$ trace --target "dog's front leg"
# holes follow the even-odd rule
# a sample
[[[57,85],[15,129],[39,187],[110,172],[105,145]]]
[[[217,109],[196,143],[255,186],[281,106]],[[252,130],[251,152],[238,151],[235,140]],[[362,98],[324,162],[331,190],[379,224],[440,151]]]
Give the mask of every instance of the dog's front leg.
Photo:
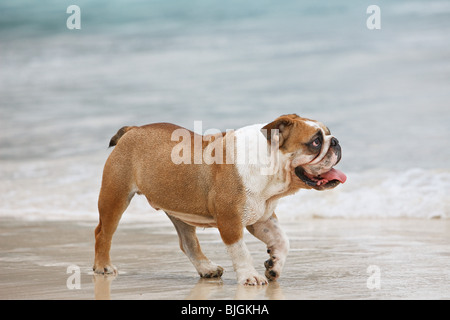
[[[267,279],[258,273],[253,266],[252,259],[243,238],[243,227],[240,220],[232,221],[228,220],[226,224],[222,225],[218,222],[218,228],[223,241],[232,260],[233,266],[237,276],[238,283],[244,285],[263,285],[267,284]]]
[[[253,266],[252,259],[249,252],[243,239],[241,238],[240,240],[230,245],[227,245],[227,250],[232,260],[234,269],[237,275],[238,283],[245,285],[263,285],[267,284],[267,279],[263,276],[258,273]]]
[[[270,280],[275,280],[280,276],[289,250],[289,241],[279,224],[276,216],[274,212],[273,215],[268,220],[256,223],[246,228],[257,238],[267,244],[267,251],[270,257],[264,264],[266,268],[265,276]]]

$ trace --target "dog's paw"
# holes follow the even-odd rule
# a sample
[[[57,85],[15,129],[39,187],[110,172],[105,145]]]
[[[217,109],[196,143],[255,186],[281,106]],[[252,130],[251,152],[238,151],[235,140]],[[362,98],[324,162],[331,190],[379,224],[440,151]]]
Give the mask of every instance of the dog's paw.
[[[282,267],[283,262],[275,256],[272,255],[269,259],[264,262],[264,265],[266,269],[265,274],[266,277],[271,281],[273,281],[280,277],[281,273]]]
[[[95,264],[93,268],[94,272],[94,273],[98,274],[111,275],[117,275],[118,273],[117,268],[114,266],[110,264]]]
[[[199,273],[200,277],[205,278],[219,278],[222,276],[224,269],[220,266],[213,265],[211,268],[204,270],[203,270],[200,272]]]
[[[239,284],[249,286],[261,285],[265,285],[268,284],[267,278],[254,271],[250,272],[247,272],[238,274],[238,280]]]

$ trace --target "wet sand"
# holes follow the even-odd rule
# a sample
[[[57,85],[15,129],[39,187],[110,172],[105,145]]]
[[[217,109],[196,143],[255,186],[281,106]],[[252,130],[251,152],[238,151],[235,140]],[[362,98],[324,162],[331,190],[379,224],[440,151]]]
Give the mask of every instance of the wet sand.
[[[261,287],[245,287],[236,284],[235,273],[216,229],[198,229],[198,236],[205,255],[226,269],[222,279],[200,279],[187,257],[179,250],[177,234],[169,221],[158,219],[154,222],[121,222],[114,238],[112,250],[113,262],[119,270],[119,275],[115,277],[96,276],[92,271],[95,221],[24,221],[0,219],[0,299],[177,299],[253,299],[257,300],[274,299],[450,299],[450,220],[417,220],[413,219],[369,220],[310,219],[282,224],[290,239],[291,248],[282,277],[277,281]],[[266,246],[246,232],[246,241],[258,271],[264,272],[263,262],[267,259]]]

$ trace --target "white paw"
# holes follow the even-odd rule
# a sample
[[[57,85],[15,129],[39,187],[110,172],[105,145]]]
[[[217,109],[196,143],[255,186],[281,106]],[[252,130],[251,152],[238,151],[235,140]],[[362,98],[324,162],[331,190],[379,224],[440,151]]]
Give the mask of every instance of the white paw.
[[[265,276],[261,275],[255,270],[244,271],[238,272],[238,283],[244,285],[248,285],[252,286],[257,285],[266,285],[268,282]]]
[[[266,270],[265,274],[267,278],[271,281],[275,280],[280,277],[283,265],[284,265],[285,257],[281,257],[273,255],[271,255],[270,259],[266,260],[264,263]]]
[[[110,264],[105,264],[107,265],[95,265],[93,268],[95,273],[98,274],[113,275],[117,275],[117,268],[114,266]]]
[[[200,277],[205,278],[219,278],[222,276],[224,269],[220,266],[211,263],[208,265],[203,265],[197,269],[198,273],[199,273]]]

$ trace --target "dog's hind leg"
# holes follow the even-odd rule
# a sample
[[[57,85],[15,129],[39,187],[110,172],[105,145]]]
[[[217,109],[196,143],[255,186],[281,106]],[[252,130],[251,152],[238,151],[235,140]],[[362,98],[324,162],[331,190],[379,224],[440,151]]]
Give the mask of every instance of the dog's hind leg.
[[[205,256],[201,250],[200,245],[198,239],[196,235],[196,227],[190,225],[178,219],[173,217],[166,213],[174,225],[178,234],[179,238],[180,246],[181,250],[185,253],[192,263],[201,277],[204,278],[221,277],[223,273],[223,268],[213,263]]]
[[[122,176],[115,170],[113,165],[106,165],[105,168],[98,202],[99,218],[99,223],[95,230],[95,260],[93,268],[95,273],[110,274],[117,274],[117,269],[111,264],[110,255],[111,243],[113,235],[116,230],[123,212],[125,211],[136,191],[131,185],[128,180],[128,175],[122,173]]]

